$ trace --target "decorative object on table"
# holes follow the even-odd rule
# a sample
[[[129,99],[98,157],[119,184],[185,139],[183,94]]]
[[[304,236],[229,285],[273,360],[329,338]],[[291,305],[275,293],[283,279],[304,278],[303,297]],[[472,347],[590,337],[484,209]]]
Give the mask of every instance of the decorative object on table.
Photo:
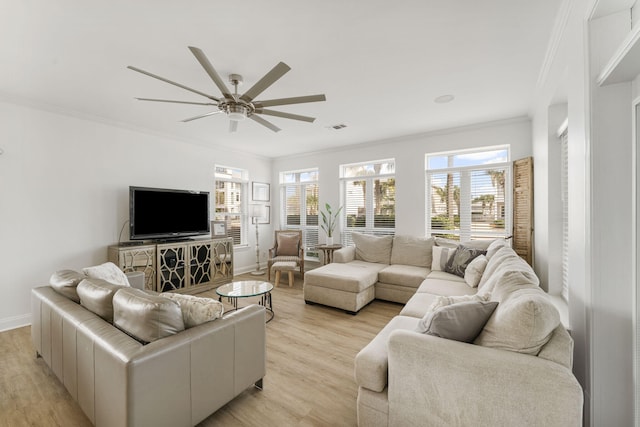
[[[252,182],[252,201],[261,201],[266,202],[270,201],[270,183]]]
[[[301,277],[304,278],[304,251],[301,230],[275,230],[275,238],[274,247],[269,250],[269,257],[267,262],[268,280],[271,280],[271,269],[275,262],[295,262],[299,267]]]
[[[259,229],[260,219],[265,217],[265,210],[263,205],[256,204],[252,204],[250,207],[250,216],[254,225],[255,223],[256,237],[256,270],[251,272],[252,275],[262,275],[265,273],[260,270],[259,243]]]
[[[334,213],[329,203],[325,203],[325,211],[321,211],[322,221],[321,227],[326,234],[326,245],[333,245],[333,232],[337,224],[338,217],[343,207],[341,205]]]
[[[237,132],[238,123],[248,118],[276,133],[281,129],[261,116],[267,115],[307,122],[314,122],[316,118],[268,109],[264,107],[326,101],[325,94],[281,98],[258,101],[256,98],[291,69],[287,64],[280,62],[241,96],[238,92],[238,86],[243,83],[243,77],[238,74],[229,74],[228,80],[234,87],[233,94],[229,89],[201,49],[190,46],[189,49],[220,91],[223,97],[217,97],[186,86],[133,66],[126,67],[132,70],[207,98],[205,102],[199,102],[149,98],[135,98],[143,101],[147,101],[208,106],[216,107],[213,111],[182,120],[182,122],[187,122],[221,113],[226,114],[229,119],[229,132]]]
[[[226,223],[225,221],[211,221],[211,226],[212,236],[213,238],[220,237],[225,237],[227,236]]]

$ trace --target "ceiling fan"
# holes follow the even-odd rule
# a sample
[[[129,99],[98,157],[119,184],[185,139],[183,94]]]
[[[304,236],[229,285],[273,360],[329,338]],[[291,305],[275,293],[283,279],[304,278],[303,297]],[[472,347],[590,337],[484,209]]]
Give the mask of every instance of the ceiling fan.
[[[238,87],[243,81],[242,76],[235,74],[229,75],[229,81],[235,89],[232,94],[202,50],[196,47],[188,47],[221,92],[222,98],[216,97],[211,95],[172,81],[144,70],[131,66],[127,68],[208,98],[211,102],[196,102],[147,98],[135,98],[144,101],[199,105],[217,106],[217,110],[204,114],[182,120],[183,123],[221,113],[226,114],[230,120],[229,132],[236,132],[238,122],[248,118],[276,132],[282,130],[261,116],[266,115],[308,122],[313,122],[316,118],[267,109],[266,107],[323,101],[327,100],[324,94],[255,101],[254,99],[291,69],[288,65],[282,62],[279,63],[242,95],[237,94]]]

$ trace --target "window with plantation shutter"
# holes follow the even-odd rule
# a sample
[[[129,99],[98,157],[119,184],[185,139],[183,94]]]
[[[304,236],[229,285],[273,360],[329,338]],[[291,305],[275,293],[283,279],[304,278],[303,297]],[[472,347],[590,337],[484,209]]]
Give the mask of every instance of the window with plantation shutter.
[[[513,241],[512,246],[515,252],[523,258],[528,264],[532,265],[533,261],[533,157],[526,158],[514,161],[513,165],[514,183],[514,209],[513,216],[514,220]]]
[[[509,214],[511,212],[510,177],[509,148],[500,146],[486,148],[481,150],[426,154],[426,229],[428,235],[464,241],[480,239],[491,239],[509,236],[511,228],[511,222]]]
[[[351,234],[355,231],[367,234],[382,235],[395,235],[395,163],[394,159],[344,165],[340,167],[341,173],[343,217],[342,244],[347,245],[353,244]]]
[[[214,178],[215,180],[215,211],[212,219],[226,222],[227,236],[233,238],[234,245],[246,244],[246,236],[247,222],[246,207],[247,205],[245,201],[248,187],[248,174],[246,170],[216,165]]]
[[[569,198],[568,187],[568,133],[566,129],[560,136],[561,160],[561,187],[562,209],[562,287],[561,294],[565,301],[568,301],[569,295],[569,211],[568,196]]]
[[[303,242],[306,258],[318,258],[318,253],[316,247],[318,243],[318,198],[319,190],[317,169],[280,172],[281,210],[280,229],[302,230]]]

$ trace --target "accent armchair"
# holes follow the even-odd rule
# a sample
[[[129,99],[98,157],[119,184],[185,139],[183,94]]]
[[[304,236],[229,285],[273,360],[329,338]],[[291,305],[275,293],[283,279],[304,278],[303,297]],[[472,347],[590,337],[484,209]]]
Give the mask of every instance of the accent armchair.
[[[304,278],[304,250],[302,242],[302,230],[276,230],[274,247],[269,250],[269,256],[267,264],[268,280],[270,281],[271,268],[275,262],[296,262],[302,278]]]

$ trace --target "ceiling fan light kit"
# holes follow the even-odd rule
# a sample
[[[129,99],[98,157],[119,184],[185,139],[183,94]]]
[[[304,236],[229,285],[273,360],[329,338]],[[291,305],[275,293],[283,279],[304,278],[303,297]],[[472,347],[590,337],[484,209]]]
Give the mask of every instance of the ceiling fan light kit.
[[[221,113],[225,113],[230,120],[229,132],[236,132],[238,122],[249,118],[275,132],[281,131],[278,127],[260,116],[267,115],[307,122],[313,122],[315,118],[275,110],[265,109],[265,107],[324,101],[327,99],[324,94],[257,101],[253,100],[291,69],[291,68],[283,62],[279,63],[242,95],[238,95],[238,87],[243,81],[242,76],[238,74],[229,74],[229,82],[234,86],[234,93],[230,92],[228,88],[202,50],[196,47],[189,47],[190,50],[218,88],[222,94],[222,99],[172,81],[136,67],[130,66],[126,67],[132,70],[205,97],[214,102],[196,102],[149,98],[135,98],[142,101],[160,102],[212,106],[217,106],[218,110],[186,119],[181,121],[186,122]]]

